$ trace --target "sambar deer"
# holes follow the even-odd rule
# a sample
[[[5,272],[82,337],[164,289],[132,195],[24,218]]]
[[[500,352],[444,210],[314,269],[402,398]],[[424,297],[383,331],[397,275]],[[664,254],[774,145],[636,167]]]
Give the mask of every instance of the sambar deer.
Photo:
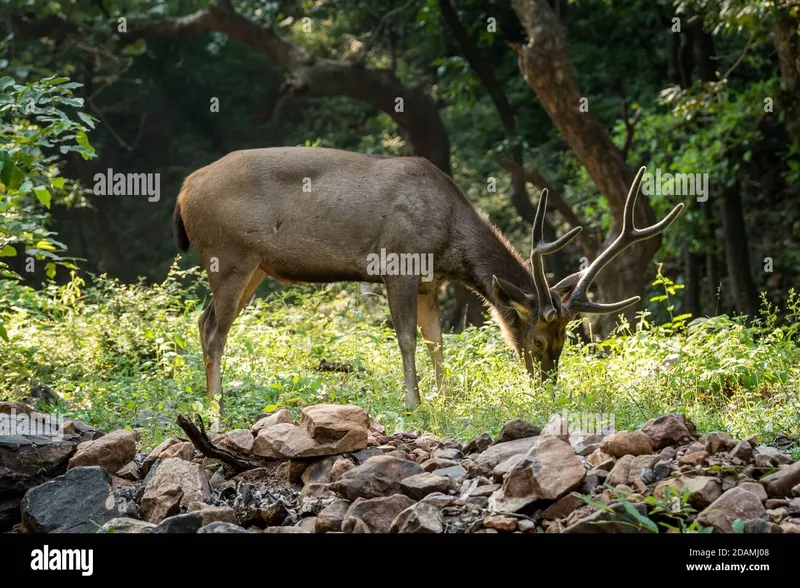
[[[623,228],[617,240],[587,268],[549,287],[542,258],[563,248],[583,229],[577,226],[552,243],[543,242],[543,223],[547,205],[547,191],[541,194],[533,226],[530,265],[526,264],[501,232],[477,211],[451,178],[424,158],[374,156],[326,148],[276,147],[235,151],[187,176],[177,199],[173,222],[176,242],[183,253],[193,246],[210,281],[212,301],[200,316],[199,325],[209,399],[217,398],[223,415],[220,365],[229,329],[256,288],[268,274],[280,283],[384,282],[402,359],[407,409],[414,410],[420,402],[415,364],[416,337],[418,325],[434,366],[437,388],[442,389],[444,376],[438,286],[443,281],[459,281],[486,300],[506,339],[533,377],[537,362],[545,375],[556,369],[565,339],[567,325],[577,313],[615,313],[639,301],[639,296],[606,305],[588,301],[587,291],[600,270],[630,244],[657,235],[673,222],[684,206],[680,203],[661,222],[644,229],[636,229],[632,218],[644,167],[639,170],[625,204]],[[397,254],[433,255],[433,280],[427,281],[405,272],[370,272],[369,256],[383,250]]]

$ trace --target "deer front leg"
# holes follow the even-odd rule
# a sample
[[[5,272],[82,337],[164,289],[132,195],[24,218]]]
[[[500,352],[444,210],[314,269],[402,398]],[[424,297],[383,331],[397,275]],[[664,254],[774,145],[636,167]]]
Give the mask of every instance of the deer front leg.
[[[397,336],[402,358],[406,396],[406,409],[413,410],[419,406],[420,402],[415,364],[415,359],[417,327],[416,317],[417,311],[417,277],[398,276],[396,277],[386,277],[384,281],[386,285],[390,312]]]
[[[437,290],[435,287],[417,297],[417,321],[426,344],[429,355],[434,365],[437,390],[446,396],[450,394],[449,387],[444,379],[444,360],[442,344],[442,335],[440,317],[440,309],[437,294]]]

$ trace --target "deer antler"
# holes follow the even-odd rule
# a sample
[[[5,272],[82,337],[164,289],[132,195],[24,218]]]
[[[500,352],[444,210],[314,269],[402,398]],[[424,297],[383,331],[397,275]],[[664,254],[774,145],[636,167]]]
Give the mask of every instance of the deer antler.
[[[630,189],[625,203],[622,229],[616,240],[594,260],[590,267],[583,271],[568,299],[563,304],[564,310],[570,314],[587,313],[603,314],[618,312],[639,301],[639,296],[632,297],[622,301],[607,304],[590,302],[587,297],[588,289],[601,270],[631,244],[654,237],[664,231],[677,217],[684,207],[683,203],[676,205],[668,215],[661,221],[649,227],[642,229],[636,229],[634,225],[634,212],[641,182],[646,167],[641,167],[638,172]]]
[[[543,256],[551,254],[560,250],[576,237],[583,228],[579,226],[574,228],[552,243],[545,243],[543,239],[543,230],[548,198],[548,190],[544,189],[541,194],[532,228],[532,246],[531,259],[532,275],[539,303],[539,317],[549,323],[556,318],[557,312],[552,302],[549,286],[544,271]]]

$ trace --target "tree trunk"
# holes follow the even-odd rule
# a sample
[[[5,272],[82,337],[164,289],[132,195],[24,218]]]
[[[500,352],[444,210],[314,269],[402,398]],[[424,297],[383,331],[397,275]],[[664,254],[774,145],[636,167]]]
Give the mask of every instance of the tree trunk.
[[[787,88],[779,100],[779,107],[785,111],[784,124],[791,140],[798,149],[800,149],[800,100],[798,96],[798,85],[800,85],[800,18],[790,13],[788,8],[776,8],[776,18],[773,27],[773,38],[778,57],[781,74]]]
[[[591,110],[591,105],[577,87],[565,32],[556,15],[545,0],[514,0],[513,5],[530,38],[528,44],[517,48],[519,67],[524,79],[534,91],[548,115],[587,170],[598,188],[606,197],[613,216],[612,228],[604,246],[609,245],[620,231],[624,205],[634,174],[625,162],[622,152],[613,142],[599,120]],[[604,301],[615,301],[637,295],[642,296],[647,285],[650,261],[662,241],[660,236],[636,244],[615,259],[614,265],[600,273],[596,280]],[[655,223],[654,214],[646,196],[640,193],[636,208],[636,225],[641,227]],[[615,316],[601,316],[593,330],[605,336],[613,326]],[[621,312],[632,323],[635,315],[641,307],[641,303]]]
[[[739,186],[726,189],[722,205],[722,221],[725,237],[725,250],[727,270],[730,282],[731,293],[737,313],[755,318],[759,307],[759,296],[750,272],[750,264],[748,244],[746,229],[742,212],[742,204]]]
[[[684,307],[682,311],[691,314],[693,318],[699,317],[702,313],[700,301],[700,266],[702,257],[697,254],[692,252],[687,249],[684,254],[685,275],[684,302]]]

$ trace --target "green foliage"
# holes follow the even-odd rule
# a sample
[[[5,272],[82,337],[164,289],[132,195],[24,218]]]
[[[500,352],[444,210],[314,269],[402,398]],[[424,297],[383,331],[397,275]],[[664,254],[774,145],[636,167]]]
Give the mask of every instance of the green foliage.
[[[96,155],[87,137],[88,128],[93,128],[95,119],[75,108],[83,107],[83,100],[73,96],[72,90],[81,86],[65,77],[50,77],[26,84],[18,84],[12,77],[0,77],[0,259],[22,255],[29,260],[45,260],[48,278],[54,277],[57,265],[74,270],[75,266],[62,255],[67,246],[54,238],[55,233],[48,229],[50,210],[55,202],[70,203],[79,198],[79,188],[76,183],[61,176],[59,165],[67,154],[75,152],[86,160]],[[20,277],[4,262],[0,260],[0,279],[15,279]],[[5,330],[0,320],[0,337],[5,338]]]
[[[400,356],[393,330],[387,326],[385,300],[374,310],[354,295],[355,285],[323,288],[295,287],[252,302],[232,326],[223,363],[223,384],[230,427],[248,427],[260,412],[285,407],[296,412],[304,406],[322,402],[357,403],[390,429],[413,427],[465,441],[484,431],[495,434],[508,419],[525,418],[544,425],[555,412],[614,414],[616,429],[636,427],[665,412],[682,411],[703,430],[725,430],[735,437],[758,435],[767,442],[779,432],[796,438],[800,432],[800,349],[797,344],[800,299],[791,293],[791,320],[777,326],[767,308],[761,325],[747,326],[726,317],[689,322],[684,328],[651,325],[643,315],[637,327],[621,329],[604,342],[581,346],[573,339],[566,345],[557,384],[533,382],[515,359],[494,324],[444,336],[446,369],[454,394],[450,400],[437,395],[432,367],[422,344],[418,345],[417,364],[424,403],[414,414],[405,412]],[[64,285],[50,285],[39,291],[8,281],[0,282],[0,300],[11,341],[3,346],[0,386],[4,397],[19,398],[27,392],[29,379],[49,384],[67,403],[49,409],[108,428],[134,427],[141,430],[147,447],[176,432],[175,415],[198,412],[209,419],[203,364],[196,324],[205,302],[202,275],[197,269],[180,271],[175,263],[163,283],[125,285],[105,276],[94,276],[89,287],[77,276]],[[347,362],[356,368],[351,374],[316,371],[322,359]]]

